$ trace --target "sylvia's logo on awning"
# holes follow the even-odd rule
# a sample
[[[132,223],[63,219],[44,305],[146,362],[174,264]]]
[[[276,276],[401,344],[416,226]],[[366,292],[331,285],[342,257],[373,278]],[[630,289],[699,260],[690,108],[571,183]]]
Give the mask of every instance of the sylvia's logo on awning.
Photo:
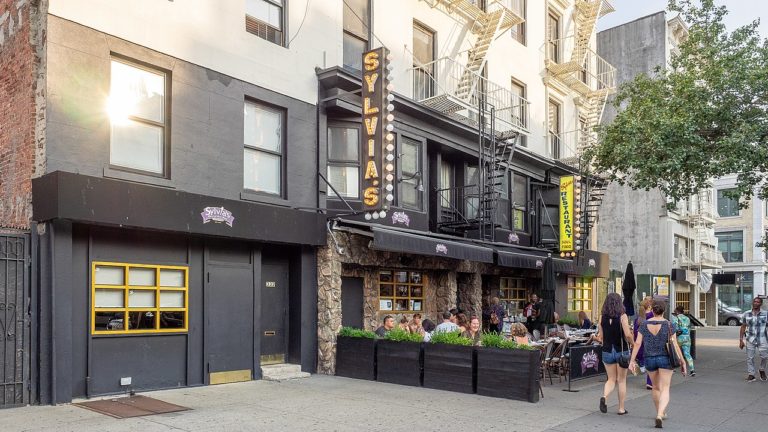
[[[435,249],[436,253],[448,254],[448,249],[446,245],[439,243],[438,242]]]
[[[536,260],[535,264],[537,268],[542,268],[543,266],[543,261],[541,260]]]
[[[592,267],[596,267],[596,263],[595,259],[589,259],[588,264],[588,266]]]
[[[519,243],[519,236],[515,233],[510,233],[508,237],[508,242],[511,243]]]
[[[206,207],[201,213],[204,225],[212,221],[215,223],[224,223],[232,228],[234,220],[235,219],[231,212],[223,207]]]
[[[410,219],[408,215],[404,212],[393,212],[391,219],[392,220],[392,224],[396,224],[400,223],[408,227],[410,223]]]

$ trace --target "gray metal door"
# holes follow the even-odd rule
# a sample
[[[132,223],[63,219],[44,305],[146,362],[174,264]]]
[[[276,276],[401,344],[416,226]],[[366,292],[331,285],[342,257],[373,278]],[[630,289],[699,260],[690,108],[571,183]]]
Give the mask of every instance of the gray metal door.
[[[351,277],[342,277],[341,291],[342,313],[342,325],[357,328],[363,328],[363,323],[364,313],[363,306],[364,302],[363,287],[363,278]]]
[[[29,404],[29,348],[30,344],[29,289],[29,274],[27,270],[29,263],[29,240],[27,235],[7,234],[0,233],[0,408],[19,406]]]
[[[288,352],[288,296],[289,266],[287,261],[277,260],[264,260],[262,266],[261,325],[263,332],[261,336],[261,365],[285,363]]]

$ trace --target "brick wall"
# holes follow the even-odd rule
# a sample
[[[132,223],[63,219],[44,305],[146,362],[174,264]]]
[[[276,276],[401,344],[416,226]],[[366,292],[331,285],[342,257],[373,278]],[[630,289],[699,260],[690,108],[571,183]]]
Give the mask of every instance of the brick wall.
[[[44,123],[44,68],[45,12],[48,1],[34,0],[0,0],[0,228],[28,228],[31,215],[31,178],[42,168],[38,165],[42,158],[42,150]]]

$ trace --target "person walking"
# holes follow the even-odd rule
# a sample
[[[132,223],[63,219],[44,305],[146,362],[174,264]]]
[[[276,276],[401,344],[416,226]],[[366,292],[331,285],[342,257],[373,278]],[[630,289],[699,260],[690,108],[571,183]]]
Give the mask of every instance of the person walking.
[[[606,400],[617,386],[618,388],[618,415],[624,415],[628,413],[624,406],[626,394],[626,386],[627,368],[619,366],[619,361],[622,356],[628,357],[632,336],[629,326],[628,319],[623,306],[621,296],[615,293],[610,293],[604,301],[598,325],[598,332],[595,338],[602,343],[602,358],[608,378],[604,386],[604,391],[599,403],[599,408],[602,413],[607,413]]]
[[[491,297],[491,306],[487,309],[485,318],[488,320],[489,326],[489,332],[493,332],[500,333],[503,327],[503,321],[506,316],[506,312],[504,308],[500,303],[500,299],[497,297]]]
[[[638,330],[640,325],[646,320],[653,317],[652,306],[653,297],[645,297],[640,304],[640,311],[634,321],[633,332],[634,339],[637,339]],[[644,354],[643,354],[642,345],[639,351],[638,350],[637,360],[640,367],[640,371],[646,376],[646,390],[652,390],[653,388],[649,374],[647,374],[644,365]]]
[[[683,306],[677,306],[674,311],[672,319],[672,323],[677,327],[677,340],[688,367],[688,374],[693,378],[696,374],[694,368],[694,362],[691,353],[691,341],[690,330],[691,322],[688,316],[685,315]]]
[[[662,428],[670,398],[669,392],[674,369],[671,365],[666,345],[669,341],[678,356],[682,359],[682,354],[676,338],[676,330],[673,324],[665,319],[663,315],[666,309],[666,302],[658,299],[653,301],[652,308],[653,316],[640,325],[630,360],[630,369],[634,370],[637,366],[636,359],[641,346],[644,350],[645,364],[653,386],[652,396],[656,409],[655,428]],[[685,376],[687,365],[683,360],[680,367]]]
[[[740,339],[739,346],[742,350],[746,345],[747,360],[747,376],[746,381],[751,383],[756,381],[755,372],[755,355],[759,355],[761,361],[759,369],[760,380],[765,381],[767,380],[765,368],[768,364],[768,336],[767,332],[768,312],[761,310],[763,303],[763,298],[755,297],[752,302],[752,309],[744,314],[742,318],[742,325],[740,331]]]

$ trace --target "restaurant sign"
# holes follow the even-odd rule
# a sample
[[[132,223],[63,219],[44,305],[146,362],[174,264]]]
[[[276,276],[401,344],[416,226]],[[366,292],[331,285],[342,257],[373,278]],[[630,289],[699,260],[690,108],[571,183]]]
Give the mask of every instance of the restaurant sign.
[[[574,198],[574,176],[565,176],[560,178],[559,208],[560,220],[560,241],[559,248],[561,252],[571,252],[575,250],[575,234],[574,215],[575,211]]]
[[[363,208],[365,220],[385,218],[388,210],[394,199],[395,151],[393,116],[394,110],[391,79],[389,75],[389,50],[383,47],[362,53],[363,76],[362,91],[362,117],[364,137],[361,141],[364,158],[363,193]]]
[[[598,345],[590,345],[576,345],[569,348],[570,357],[569,358],[570,364],[568,380],[570,389],[570,382],[588,378],[593,376],[605,374],[605,369],[602,360],[602,348]]]

